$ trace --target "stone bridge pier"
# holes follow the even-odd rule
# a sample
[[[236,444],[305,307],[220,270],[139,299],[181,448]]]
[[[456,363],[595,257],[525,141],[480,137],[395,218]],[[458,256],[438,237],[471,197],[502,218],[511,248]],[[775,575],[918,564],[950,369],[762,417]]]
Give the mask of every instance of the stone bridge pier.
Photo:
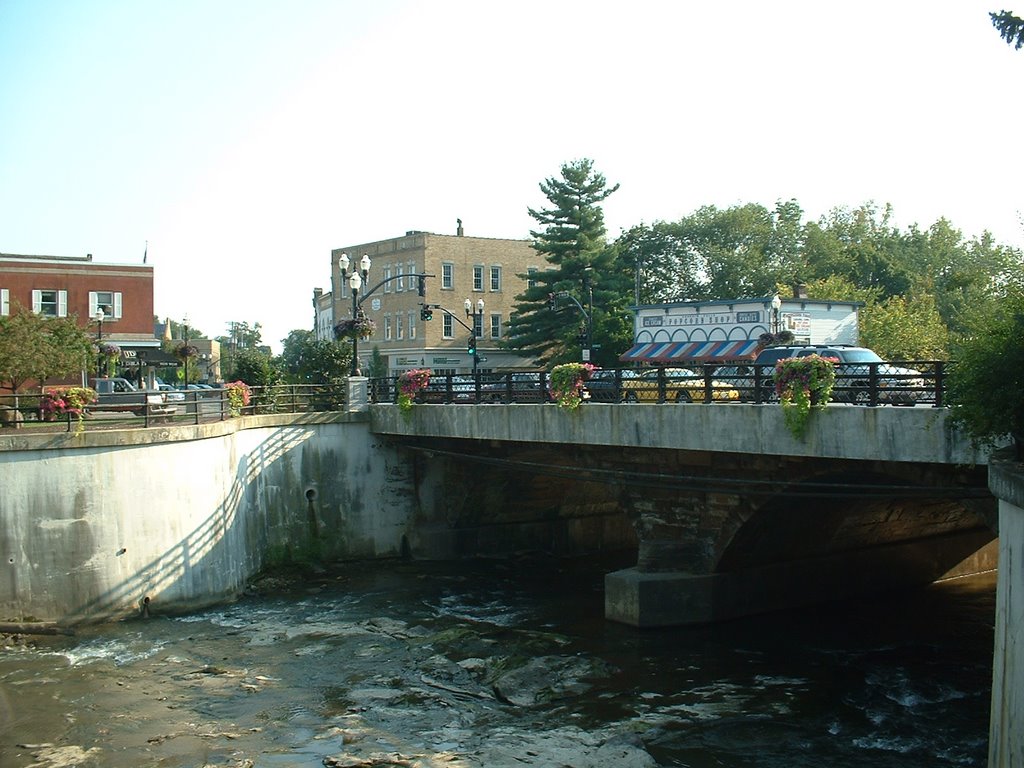
[[[706,456],[692,455],[689,466],[662,466],[663,484],[624,487],[619,500],[638,537],[636,566],[609,574],[605,580],[605,611],[607,618],[640,627],[708,623],[766,611],[817,603],[888,589],[923,585],[945,576],[990,570],[996,566],[995,503],[983,490],[984,474],[968,468],[957,471],[918,466],[868,466],[854,462],[732,456],[705,463]]]

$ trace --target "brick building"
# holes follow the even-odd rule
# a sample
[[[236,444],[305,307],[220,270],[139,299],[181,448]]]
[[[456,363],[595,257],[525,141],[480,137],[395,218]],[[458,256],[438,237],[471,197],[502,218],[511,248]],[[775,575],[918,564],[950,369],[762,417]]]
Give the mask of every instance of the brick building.
[[[481,298],[485,304],[477,326],[479,371],[529,367],[531,362],[499,347],[517,296],[525,290],[527,281],[519,276],[549,267],[545,259],[534,250],[529,241],[464,236],[460,220],[455,236],[409,230],[404,236],[368,243],[350,245],[332,250],[332,289],[334,322],[353,317],[352,293],[347,281],[342,279],[339,261],[344,252],[356,268],[365,253],[371,260],[370,274],[357,295],[364,313],[374,321],[377,328],[371,338],[359,343],[360,369],[366,373],[375,348],[387,362],[389,376],[414,368],[427,367],[438,373],[470,373],[474,362],[467,348],[469,328],[475,320],[465,314],[464,305],[468,298],[475,311]],[[431,275],[425,281],[425,297],[418,294],[417,274]],[[421,319],[422,304],[436,306],[429,321]]]
[[[0,254],[0,314],[9,315],[19,306],[42,315],[75,318],[80,326],[91,331],[104,342],[118,345],[122,352],[121,368],[144,379],[146,370],[158,366],[177,365],[177,361],[160,350],[160,340],[154,334],[154,274],[152,266],[94,262],[91,254],[81,257],[73,257]]]

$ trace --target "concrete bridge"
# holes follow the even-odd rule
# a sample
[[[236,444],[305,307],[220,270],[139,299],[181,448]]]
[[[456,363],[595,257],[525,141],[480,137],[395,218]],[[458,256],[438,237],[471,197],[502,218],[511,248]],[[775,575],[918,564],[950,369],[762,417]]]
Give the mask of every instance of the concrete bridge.
[[[424,519],[409,541],[412,552],[437,550],[442,537],[458,539],[460,550],[489,551],[501,546],[523,546],[523,526],[530,522],[538,546],[568,552],[635,544],[637,564],[606,576],[606,617],[637,626],[703,623],[887,589],[924,584],[948,575],[993,569],[996,563],[997,503],[987,486],[986,458],[949,427],[945,409],[830,407],[814,416],[803,440],[786,430],[779,406],[744,404],[705,406],[589,404],[573,412],[550,405],[510,405],[501,407],[421,406],[406,414],[391,406],[370,406],[372,433],[395,440],[411,453]]]

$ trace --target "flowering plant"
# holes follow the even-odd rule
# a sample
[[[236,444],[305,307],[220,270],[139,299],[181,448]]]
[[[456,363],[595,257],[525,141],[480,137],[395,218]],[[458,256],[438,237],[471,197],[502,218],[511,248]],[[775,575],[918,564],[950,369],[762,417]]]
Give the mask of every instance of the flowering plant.
[[[830,400],[835,381],[835,364],[839,362],[836,358],[819,356],[815,353],[804,357],[780,359],[777,363],[774,375],[775,387],[783,408],[786,426],[796,438],[800,438],[806,429],[812,408],[823,409]]]
[[[64,414],[74,415],[77,420],[76,434],[84,429],[83,418],[86,407],[99,399],[95,390],[85,387],[55,387],[43,393],[40,402],[40,409],[44,418],[49,420]]]
[[[584,382],[589,379],[591,374],[597,367],[589,363],[569,363],[556,366],[551,371],[549,387],[552,395],[561,407],[575,409],[581,405]]]
[[[241,415],[242,409],[250,404],[251,396],[251,388],[244,382],[239,380],[224,384],[224,391],[229,402],[230,414],[237,417]]]
[[[176,356],[184,360],[198,355],[199,351],[197,347],[190,344],[182,343],[175,348],[174,353]]]
[[[353,338],[368,339],[375,331],[376,327],[374,321],[361,312],[353,319],[346,319],[341,321],[334,326],[335,339],[348,338]]]
[[[766,332],[761,334],[758,338],[758,342],[761,347],[782,346],[788,345],[794,343],[796,336],[791,330],[783,330],[776,333]]]
[[[415,395],[428,386],[431,373],[431,369],[412,369],[402,373],[398,378],[398,386],[399,390],[398,401],[399,406],[402,411],[408,411],[412,408]]]

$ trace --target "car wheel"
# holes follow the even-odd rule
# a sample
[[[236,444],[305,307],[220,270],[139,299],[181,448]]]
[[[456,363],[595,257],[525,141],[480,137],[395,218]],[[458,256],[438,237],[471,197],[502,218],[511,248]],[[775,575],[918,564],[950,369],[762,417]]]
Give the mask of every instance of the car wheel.
[[[637,393],[631,391],[625,393],[622,398],[624,403],[638,403]]]
[[[676,393],[675,398],[675,403],[692,403],[692,398],[690,393],[684,390],[681,390]]]
[[[854,387],[849,394],[849,402],[854,405],[868,405],[870,398],[867,389],[860,387]]]

